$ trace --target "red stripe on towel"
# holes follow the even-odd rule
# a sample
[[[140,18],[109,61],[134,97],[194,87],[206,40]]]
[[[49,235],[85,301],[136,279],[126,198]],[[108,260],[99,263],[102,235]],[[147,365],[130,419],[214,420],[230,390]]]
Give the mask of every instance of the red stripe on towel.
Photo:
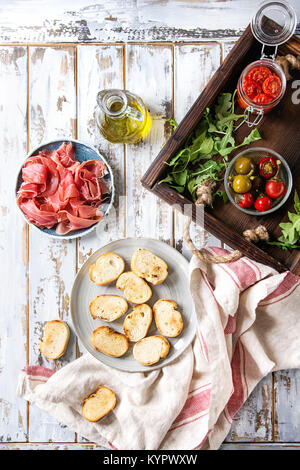
[[[276,289],[264,299],[260,302],[260,305],[269,305],[275,303],[284,299],[294,292],[295,289],[300,285],[299,278],[299,277],[289,272],[288,272],[284,279]]]
[[[236,261],[224,264],[225,265],[219,264],[218,266],[225,272],[229,275],[232,280],[240,290],[244,290],[261,278],[261,273],[259,269],[255,263],[251,263],[245,262],[242,258]],[[221,255],[225,255],[231,252],[230,251],[217,247],[211,247],[209,248],[214,254]]]
[[[240,363],[245,359],[242,358],[240,346],[239,340],[236,345],[231,364],[232,372],[232,379],[233,383],[234,391],[229,400],[227,405],[227,409],[229,414],[232,419],[236,413],[242,405],[244,401],[244,395],[243,380],[241,371],[242,367],[244,370],[244,364]]]
[[[185,423],[180,424],[170,429],[169,432],[179,428],[183,426],[185,426],[199,420],[200,419],[208,415],[209,412],[207,411],[206,413],[191,420]]]
[[[23,369],[23,370],[27,375],[44,377],[49,378],[56,372],[52,370],[41,366],[25,366]]]
[[[226,334],[233,334],[235,332],[236,326],[236,317],[229,316],[228,319],[224,332]]]
[[[109,447],[110,446],[112,450],[118,450],[118,448],[116,448],[109,440],[108,442]]]
[[[210,401],[211,388],[202,391],[188,398],[183,408],[178,416],[173,423],[173,425],[187,419],[192,417],[206,410],[208,410]]]

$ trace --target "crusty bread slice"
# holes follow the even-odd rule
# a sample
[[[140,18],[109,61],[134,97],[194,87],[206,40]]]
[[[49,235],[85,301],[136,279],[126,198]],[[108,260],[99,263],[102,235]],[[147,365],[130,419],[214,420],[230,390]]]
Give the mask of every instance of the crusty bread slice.
[[[136,342],[143,338],[147,335],[149,329],[152,322],[152,310],[150,306],[146,304],[141,304],[133,307],[133,311],[127,315],[124,321],[123,325],[123,329],[125,334],[131,342]]]
[[[124,291],[124,294],[127,300],[133,303],[138,304],[146,303],[150,299],[152,295],[152,291],[149,285],[141,278],[132,272],[125,272],[117,279],[116,287]]]
[[[117,295],[108,295],[102,294],[93,299],[89,306],[89,310],[91,315],[94,319],[99,318],[105,321],[111,322],[119,318],[126,313],[128,309],[128,305],[126,300],[122,297]]]
[[[43,337],[40,343],[39,347],[42,354],[49,359],[56,359],[62,356],[65,352],[67,348],[69,340],[70,335],[70,331],[68,325],[64,321],[58,320],[54,320],[47,322],[44,328]]]
[[[183,322],[181,314],[177,309],[177,304],[173,300],[165,299],[160,299],[155,303],[153,307],[155,322],[158,329],[164,336],[170,337],[174,337],[178,336],[181,332],[183,328]]]
[[[134,345],[133,352],[134,358],[140,363],[144,365],[148,366],[152,365],[156,363],[162,358],[166,358],[169,352],[170,345],[167,339],[159,335],[155,335],[153,336],[149,336],[140,340]]]
[[[99,351],[107,355],[114,357],[119,357],[124,355],[127,351],[129,347],[129,342],[127,338],[124,334],[119,333],[107,326],[101,326],[94,330],[91,337],[91,341],[94,348]]]
[[[138,249],[132,256],[131,264],[131,268],[134,273],[143,278],[154,285],[161,284],[165,280],[168,275],[168,267],[164,260],[159,257],[150,251],[146,249]]]
[[[85,419],[91,422],[95,422],[98,421],[109,413],[113,410],[116,404],[116,397],[114,392],[110,389],[104,386],[100,386],[97,390],[86,399],[85,400],[82,406],[82,414]]]
[[[125,263],[122,257],[115,253],[110,252],[101,256],[97,259],[96,263],[90,266],[89,270],[89,274],[90,280],[94,283],[98,285],[104,285],[109,283],[117,279],[125,269]]]

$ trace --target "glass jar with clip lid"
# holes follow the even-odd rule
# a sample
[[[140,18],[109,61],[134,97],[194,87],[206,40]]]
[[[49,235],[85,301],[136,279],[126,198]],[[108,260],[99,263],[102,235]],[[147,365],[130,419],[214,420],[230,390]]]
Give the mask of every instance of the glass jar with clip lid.
[[[292,6],[281,0],[279,1],[269,1],[262,4],[252,19],[251,26],[252,32],[255,38],[262,44],[261,57],[260,59],[248,65],[243,71],[239,79],[237,87],[237,99],[239,104],[244,110],[245,120],[249,127],[255,126],[259,124],[265,114],[271,111],[280,102],[284,95],[286,90],[286,77],[281,67],[275,62],[278,46],[288,41],[295,31],[297,22],[296,14]],[[267,55],[267,48],[272,48],[272,53]]]

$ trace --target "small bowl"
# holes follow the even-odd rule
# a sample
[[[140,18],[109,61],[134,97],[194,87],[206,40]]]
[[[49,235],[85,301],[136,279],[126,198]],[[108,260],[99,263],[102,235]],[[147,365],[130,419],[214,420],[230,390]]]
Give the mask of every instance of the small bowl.
[[[247,150],[242,151],[232,159],[225,172],[224,183],[225,190],[230,201],[235,207],[241,211],[250,215],[260,216],[270,214],[282,207],[289,197],[292,189],[293,181],[290,169],[287,163],[283,157],[273,150],[261,147],[254,147]],[[229,177],[234,176],[237,174],[235,170],[235,161],[242,156],[246,156],[252,159],[257,163],[262,157],[272,157],[276,160],[280,160],[282,162],[281,175],[283,181],[287,187],[287,190],[283,198],[278,201],[274,200],[274,204],[270,210],[261,212],[251,208],[241,208],[236,202],[234,198],[234,192],[229,181]]]
[[[17,194],[23,182],[22,175],[22,168],[27,159],[42,150],[56,150],[65,142],[72,142],[75,152],[75,159],[81,163],[91,159],[103,161],[107,167],[108,173],[104,176],[111,188],[111,193],[105,202],[99,207],[103,213],[103,218],[90,227],[77,230],[64,235],[57,234],[55,230],[55,226],[51,228],[40,228],[28,221],[25,215],[18,206],[17,206],[25,221],[36,229],[48,236],[53,238],[69,240],[84,236],[93,231],[104,219],[104,218],[108,213],[113,203],[114,197],[114,184],[112,171],[109,165],[105,159],[94,147],[74,139],[66,138],[67,139],[54,140],[44,143],[35,148],[27,155],[18,172],[17,177],[15,191],[15,195],[17,198]]]

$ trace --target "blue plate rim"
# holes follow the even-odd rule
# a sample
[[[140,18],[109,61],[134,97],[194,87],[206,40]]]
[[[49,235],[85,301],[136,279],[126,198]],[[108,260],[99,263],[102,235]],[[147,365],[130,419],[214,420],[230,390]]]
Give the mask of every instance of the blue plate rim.
[[[33,227],[41,233],[51,238],[61,240],[67,240],[79,238],[89,234],[98,227],[99,224],[103,222],[105,218],[108,214],[114,202],[115,193],[114,178],[113,172],[109,164],[104,156],[99,152],[97,148],[83,141],[77,139],[71,138],[58,138],[45,142],[41,143],[28,153],[17,171],[16,175],[14,196],[17,207],[21,215],[27,224]],[[19,207],[17,203],[18,183],[19,177],[22,170],[23,166],[28,158],[32,156],[34,153],[38,152],[40,148],[58,142],[72,142],[80,144],[93,150],[100,157],[99,160],[101,160],[106,164],[108,171],[110,175],[111,185],[111,199],[109,203],[106,211],[102,219],[97,223],[88,228],[84,231],[76,232],[69,235],[63,235],[53,234],[45,232],[45,230],[38,227],[29,221]]]

